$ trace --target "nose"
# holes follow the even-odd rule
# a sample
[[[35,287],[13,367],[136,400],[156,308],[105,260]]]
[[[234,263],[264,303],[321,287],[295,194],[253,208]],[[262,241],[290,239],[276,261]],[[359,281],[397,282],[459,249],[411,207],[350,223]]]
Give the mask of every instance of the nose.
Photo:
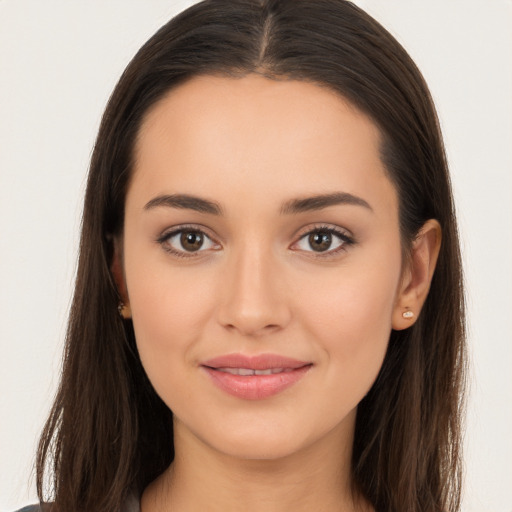
[[[256,337],[283,329],[289,323],[291,315],[287,297],[287,289],[282,267],[271,254],[254,244],[248,243],[245,247],[235,252],[227,263],[225,278],[221,280],[222,284],[217,311],[218,315],[218,322],[226,329],[236,331],[241,335]]]

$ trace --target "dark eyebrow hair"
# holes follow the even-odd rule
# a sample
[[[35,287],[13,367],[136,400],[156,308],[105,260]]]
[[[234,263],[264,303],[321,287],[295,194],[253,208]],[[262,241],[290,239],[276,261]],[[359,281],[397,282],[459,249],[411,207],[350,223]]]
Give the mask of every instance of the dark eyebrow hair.
[[[285,215],[317,210],[336,205],[354,205],[363,207],[373,211],[370,205],[363,199],[348,193],[341,192],[337,192],[304,198],[294,199],[284,203],[279,213]],[[185,194],[160,195],[150,200],[143,208],[147,210],[162,206],[181,209],[189,209],[204,213],[216,215],[222,215],[223,211],[220,205],[216,202],[191,195]]]
[[[336,192],[299,199],[294,199],[285,203],[281,209],[281,214],[292,214],[322,209],[330,206],[341,205],[350,205],[361,206],[368,209],[373,212],[373,210],[367,201],[357,196],[343,192]]]
[[[222,215],[222,208],[218,203],[191,195],[183,194],[174,194],[170,195],[164,195],[158,196],[150,200],[144,207],[145,211],[156,207],[163,206],[182,209],[189,209],[204,213],[216,215]]]

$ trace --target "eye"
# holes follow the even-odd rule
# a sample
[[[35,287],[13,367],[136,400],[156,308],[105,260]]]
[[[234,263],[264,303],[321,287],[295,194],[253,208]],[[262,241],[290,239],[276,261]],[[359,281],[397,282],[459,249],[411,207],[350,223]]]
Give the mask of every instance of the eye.
[[[201,230],[194,228],[180,228],[164,234],[157,240],[165,250],[177,256],[182,257],[192,256],[195,253],[203,252],[207,250],[215,249],[219,247],[212,239]]]
[[[319,253],[332,254],[345,249],[347,245],[351,245],[355,242],[352,238],[342,231],[331,227],[318,227],[306,233],[296,242],[295,247],[302,251]]]

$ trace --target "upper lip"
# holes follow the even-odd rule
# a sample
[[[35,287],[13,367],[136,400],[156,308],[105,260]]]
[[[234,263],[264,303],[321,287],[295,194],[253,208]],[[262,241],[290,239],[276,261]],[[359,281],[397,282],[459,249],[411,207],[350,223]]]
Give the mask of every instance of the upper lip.
[[[248,356],[241,354],[227,354],[203,361],[200,365],[212,368],[241,368],[257,370],[265,370],[278,368],[289,369],[294,369],[304,367],[312,363],[295,359],[275,354],[263,354],[252,356]]]

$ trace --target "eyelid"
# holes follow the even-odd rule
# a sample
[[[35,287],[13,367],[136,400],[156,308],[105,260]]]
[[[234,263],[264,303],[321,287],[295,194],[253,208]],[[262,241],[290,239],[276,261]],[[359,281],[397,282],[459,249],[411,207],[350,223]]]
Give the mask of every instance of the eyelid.
[[[208,229],[203,226],[194,224],[186,224],[182,225],[174,226],[166,229],[157,237],[156,242],[167,252],[177,257],[192,258],[202,256],[209,250],[218,250],[217,248],[213,249],[200,249],[196,251],[187,251],[175,249],[168,245],[166,246],[166,242],[175,236],[183,232],[195,232],[200,233],[214,245],[220,247],[220,244],[215,237],[210,234]]]
[[[348,247],[356,243],[354,236],[345,228],[330,224],[324,224],[320,223],[312,226],[308,226],[300,230],[296,237],[296,241],[292,244],[291,249],[295,246],[307,236],[313,233],[322,231],[330,233],[339,238],[343,243],[338,247],[324,251],[313,251],[315,250],[308,251],[302,250],[300,251],[316,258],[326,258],[335,256],[340,252],[346,251]]]

